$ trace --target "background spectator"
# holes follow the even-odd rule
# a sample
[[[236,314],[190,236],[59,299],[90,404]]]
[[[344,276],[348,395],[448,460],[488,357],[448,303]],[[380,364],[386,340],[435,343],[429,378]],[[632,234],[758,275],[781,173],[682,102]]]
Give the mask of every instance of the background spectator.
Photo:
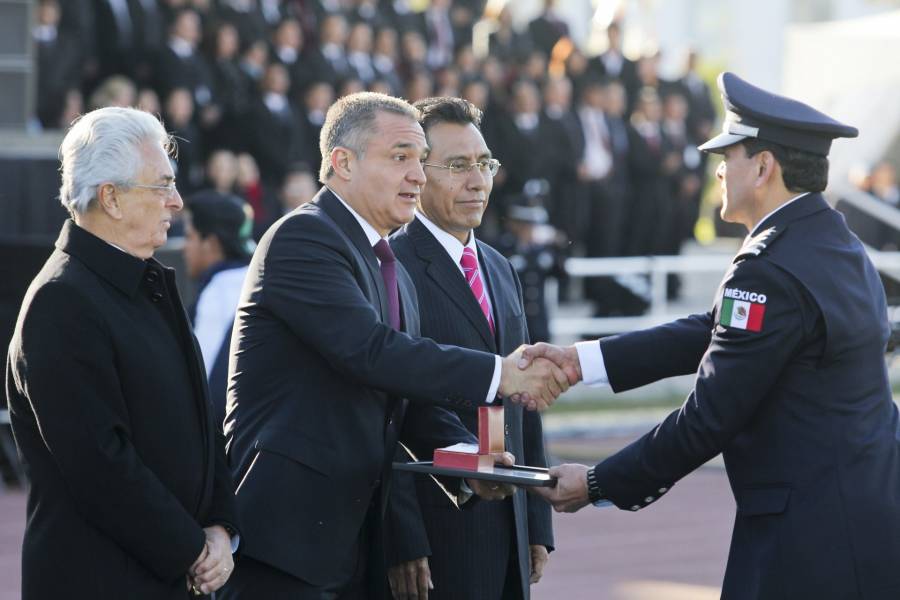
[[[568,27],[552,0],[543,3],[543,12],[524,27],[516,27],[511,2],[499,9],[483,0],[433,0],[414,11],[415,3],[368,0],[89,0],[41,0],[33,33],[38,48],[40,99],[39,118],[44,127],[65,126],[82,108],[82,98],[90,98],[89,107],[135,105],[163,115],[180,140],[178,186],[187,194],[209,184],[217,188],[231,187],[254,208],[254,235],[258,237],[273,220],[305,199],[310,184],[319,168],[319,134],[326,109],[339,96],[366,88],[401,95],[412,102],[435,94],[463,96],[484,111],[483,135],[502,166],[494,181],[494,197],[478,234],[489,242],[506,233],[511,199],[521,197],[530,179],[544,180],[546,189],[538,201],[567,242],[564,255],[608,256],[677,253],[693,231],[707,177],[705,159],[693,149],[698,139],[708,138],[716,118],[708,84],[698,74],[699,56],[688,53],[683,75],[670,81],[659,77],[659,55],[625,56],[622,23],[614,21],[604,30],[607,46],[600,54],[588,54],[568,37]],[[599,313],[622,311],[610,290],[594,292],[589,284],[588,296],[607,298]],[[671,280],[670,295],[678,294],[677,280]],[[309,168],[295,173],[298,162]]]

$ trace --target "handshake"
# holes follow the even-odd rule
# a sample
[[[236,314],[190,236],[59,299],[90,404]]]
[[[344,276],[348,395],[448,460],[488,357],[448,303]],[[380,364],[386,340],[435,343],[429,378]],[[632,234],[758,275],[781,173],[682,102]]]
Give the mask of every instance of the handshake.
[[[544,410],[554,403],[557,397],[582,379],[581,367],[575,346],[561,347],[543,343],[539,343],[532,346],[524,345],[502,360],[501,378],[498,391],[501,396],[507,397],[530,410]]]

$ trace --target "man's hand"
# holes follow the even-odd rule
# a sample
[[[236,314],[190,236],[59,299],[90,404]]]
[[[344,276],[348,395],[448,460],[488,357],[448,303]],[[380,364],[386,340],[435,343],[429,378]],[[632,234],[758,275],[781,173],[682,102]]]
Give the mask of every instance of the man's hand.
[[[520,347],[517,352],[521,351],[521,357],[518,364],[520,369],[527,369],[536,358],[543,358],[549,360],[557,365],[567,376],[569,385],[574,385],[582,380],[582,371],[577,351],[574,346],[561,347],[542,342],[531,346]]]
[[[531,566],[530,583],[534,584],[539,582],[542,576],[544,568],[549,558],[549,553],[546,547],[543,545],[537,544],[539,545],[530,545]]]
[[[206,535],[205,556],[203,552],[191,569],[192,584],[204,594],[212,593],[222,587],[228,579],[233,571],[234,566],[231,548],[231,539],[225,529],[219,525],[203,528]]]
[[[506,484],[476,479],[466,479],[466,483],[476,495],[485,500],[501,500],[514,494],[516,490],[515,486],[510,484]],[[494,463],[498,465],[510,467],[515,465],[515,458],[510,452],[504,452],[500,453],[493,453]]]
[[[393,597],[397,600],[428,600],[428,591],[434,588],[431,578],[429,565],[427,556],[400,564],[389,568],[388,577]]]
[[[567,390],[570,386],[568,375],[552,362],[541,358],[533,359],[530,367],[523,370],[519,365],[522,359],[521,352],[527,347],[523,346],[502,360],[501,377],[498,392],[503,396],[510,397],[513,401],[521,404],[531,410],[544,410],[552,404],[558,396]]]
[[[534,487],[529,490],[547,500],[557,512],[576,512],[588,504],[587,472],[589,467],[579,464],[566,464],[549,468],[549,475],[558,479],[555,487]]]

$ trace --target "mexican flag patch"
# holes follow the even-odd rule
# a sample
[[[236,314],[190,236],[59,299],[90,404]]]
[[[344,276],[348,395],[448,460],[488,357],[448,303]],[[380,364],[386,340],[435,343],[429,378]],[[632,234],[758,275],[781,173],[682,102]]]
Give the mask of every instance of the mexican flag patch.
[[[757,332],[762,331],[765,309],[766,295],[748,292],[734,288],[726,288],[723,297],[720,309],[720,316],[719,323],[724,326]]]

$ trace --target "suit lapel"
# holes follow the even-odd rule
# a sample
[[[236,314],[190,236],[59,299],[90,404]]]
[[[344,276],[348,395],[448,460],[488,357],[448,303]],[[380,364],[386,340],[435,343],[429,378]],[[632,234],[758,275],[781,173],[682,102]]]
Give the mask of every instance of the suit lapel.
[[[323,187],[314,199],[340,228],[353,244],[368,271],[377,294],[377,301],[382,322],[389,323],[389,310],[384,282],[377,259],[365,233],[355,218],[328,188]]]
[[[397,275],[399,295],[401,307],[401,330],[414,336],[420,336],[420,323],[417,306],[413,299],[415,298],[415,288],[409,275],[399,260],[397,262]]]
[[[504,353],[507,346],[507,338],[510,333],[504,325],[514,313],[513,305],[519,298],[510,298],[510,293],[515,294],[516,287],[514,282],[509,276],[509,267],[505,260],[501,261],[496,255],[485,251],[484,246],[480,241],[476,240],[479,250],[479,256],[484,283],[492,301],[492,309],[497,337],[495,351]]]
[[[490,330],[489,325],[464,277],[442,246],[418,219],[414,219],[407,227],[409,235],[418,256],[428,264],[426,272],[444,292],[470,322],[491,350],[496,350],[496,341]]]

